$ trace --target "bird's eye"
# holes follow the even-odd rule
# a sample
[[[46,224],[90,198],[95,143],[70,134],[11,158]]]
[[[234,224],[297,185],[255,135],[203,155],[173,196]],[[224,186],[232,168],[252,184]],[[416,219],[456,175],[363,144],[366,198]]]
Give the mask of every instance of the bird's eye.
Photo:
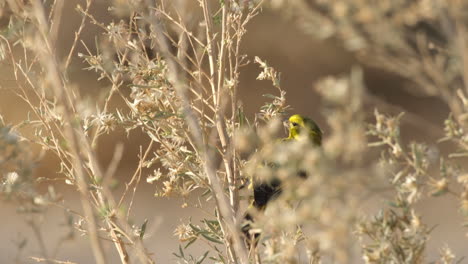
[[[292,125],[295,127],[299,126],[299,124],[295,122],[292,122]]]

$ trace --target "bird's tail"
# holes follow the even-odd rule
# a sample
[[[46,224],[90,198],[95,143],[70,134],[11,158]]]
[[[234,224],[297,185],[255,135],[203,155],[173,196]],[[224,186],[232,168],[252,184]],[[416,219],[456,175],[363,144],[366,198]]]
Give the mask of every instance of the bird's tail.
[[[255,247],[258,243],[259,238],[261,234],[261,230],[257,228],[254,228],[254,218],[248,209],[245,215],[243,223],[242,222],[241,230],[244,236],[245,240],[246,243],[249,248]]]

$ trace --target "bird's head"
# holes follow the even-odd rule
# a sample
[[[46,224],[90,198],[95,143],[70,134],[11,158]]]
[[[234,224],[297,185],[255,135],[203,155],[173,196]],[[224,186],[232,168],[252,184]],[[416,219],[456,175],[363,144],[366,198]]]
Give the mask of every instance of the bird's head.
[[[289,119],[289,135],[288,139],[293,139],[298,140],[302,136],[308,135],[309,139],[316,145],[321,145],[322,135],[322,131],[315,122],[311,119],[304,117],[300,115],[296,114],[297,115],[292,115]]]

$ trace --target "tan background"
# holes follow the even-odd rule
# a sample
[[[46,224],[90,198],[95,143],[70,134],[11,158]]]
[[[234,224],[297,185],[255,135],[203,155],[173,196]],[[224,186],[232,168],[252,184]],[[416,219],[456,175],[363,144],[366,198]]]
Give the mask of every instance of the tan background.
[[[318,78],[331,74],[337,74],[349,72],[351,66],[357,63],[352,55],[341,49],[338,42],[330,41],[324,42],[311,39],[277,14],[266,10],[250,23],[242,49],[252,61],[255,55],[265,59],[282,74],[282,87],[287,90],[288,103],[294,107],[294,111],[311,116],[326,130],[326,124],[318,109],[320,105],[320,100],[313,90],[313,84]],[[413,121],[404,122],[404,137],[409,140],[433,140],[442,137],[442,130],[428,129],[424,124],[440,127],[448,113],[447,107],[437,99],[412,95],[403,89],[405,83],[394,76],[374,69],[365,68],[366,83],[370,92],[386,102],[400,107],[414,116]],[[149,221],[149,236],[144,243],[154,255],[157,263],[172,263],[176,260],[172,255],[178,248],[178,240],[172,233],[177,224],[198,213],[197,209],[191,208],[181,209],[182,200],[153,197],[155,186],[142,181],[135,203],[133,222],[140,226],[146,217]],[[448,196],[443,198],[431,198],[419,206],[423,221],[430,226],[437,225],[428,244],[428,261],[435,260],[439,248],[447,243],[459,257],[468,253],[465,235],[466,229],[461,228],[462,220],[456,208],[457,204],[453,197]],[[0,200],[1,211],[0,230],[0,263],[14,263],[18,253],[15,242],[27,237],[29,241],[20,256],[21,263],[33,263],[29,256],[40,256],[40,252],[23,215],[17,213],[14,204]],[[132,175],[136,164],[139,145],[146,145],[146,138],[133,132],[127,141],[122,131],[117,131],[101,141],[100,156],[103,164],[107,164],[117,141],[125,142],[125,155],[117,176],[123,181]],[[5,122],[14,124],[26,118],[28,108],[10,91],[16,87],[11,72],[11,66],[3,62],[0,66],[0,112],[5,118]],[[240,86],[240,96],[248,113],[253,114],[265,100],[262,94],[275,92],[268,81],[255,81],[259,69],[253,64],[243,68]],[[86,237],[81,236],[77,233],[73,240],[60,243],[61,247],[56,259],[67,260],[79,263],[92,263],[93,257]],[[68,229],[63,224],[65,220],[63,210],[52,207],[42,224],[42,233],[51,253],[60,238],[66,234]],[[79,86],[84,96],[93,98],[109,87],[105,82],[97,82],[95,73],[80,70],[83,66],[78,59],[74,59],[72,79]],[[73,10],[73,1],[67,1],[66,14],[63,19],[60,37],[60,47],[68,47],[80,17]],[[38,164],[35,174],[39,177],[57,177],[57,160],[51,155],[46,155]],[[77,196],[78,192],[63,184],[57,184],[58,191],[63,193],[68,206],[77,210],[81,209]],[[95,14],[104,21],[111,21],[103,1],[95,4]],[[95,35],[100,31],[94,26],[90,25],[83,36],[86,42],[93,46]],[[104,243],[109,255],[114,257],[110,263],[118,263],[113,246],[109,243]],[[369,203],[369,208],[376,209],[375,205],[383,203],[382,198]],[[193,252],[197,252],[197,247],[193,246]],[[442,145],[442,151],[446,151],[446,147]],[[368,108],[370,114],[374,109]]]

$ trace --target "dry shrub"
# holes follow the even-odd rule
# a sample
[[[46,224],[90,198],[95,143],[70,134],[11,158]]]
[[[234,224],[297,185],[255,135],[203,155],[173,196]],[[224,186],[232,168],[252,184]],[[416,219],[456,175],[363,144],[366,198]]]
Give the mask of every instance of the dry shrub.
[[[261,11],[262,1],[113,1],[111,10],[115,16],[113,22],[105,23],[93,15],[93,1],[89,0],[75,9],[83,17],[67,54],[59,58],[56,52],[58,32],[64,1],[45,3],[38,0],[29,2],[11,0],[0,6],[11,21],[1,35],[2,58],[10,63],[17,86],[16,93],[30,106],[30,119],[11,127],[0,125],[0,171],[3,177],[1,196],[12,200],[30,213],[59,203],[53,188],[47,195],[38,195],[34,182],[44,179],[31,177],[33,160],[24,145],[35,144],[56,155],[60,162],[59,181],[74,187],[81,199],[82,213],[73,212],[77,220],[69,225],[89,238],[96,263],[108,263],[102,247],[102,239],[111,240],[122,263],[154,263],[154,257],[165,252],[150,253],[144,246],[147,221],[137,227],[129,223],[135,194],[143,176],[148,183],[157,182],[156,197],[177,196],[184,200],[183,207],[190,206],[188,199],[193,192],[202,193],[201,210],[207,208],[213,213],[199,224],[188,221],[177,228],[175,233],[183,244],[175,255],[180,263],[199,263],[213,261],[225,263],[343,263],[354,261],[359,254],[368,263],[425,263],[425,245],[431,232],[418,215],[415,203],[427,197],[451,194],[460,197],[462,213],[468,212],[468,178],[466,173],[454,165],[458,159],[466,159],[468,151],[467,122],[467,77],[466,4],[462,1],[314,1],[299,0],[266,2],[264,7],[278,10],[314,37],[339,39],[365,63],[392,71],[414,83],[418,93],[441,97],[452,111],[444,125],[446,140],[455,143],[459,150],[439,160],[423,142],[404,144],[401,139],[399,123],[403,115],[392,117],[375,110],[375,121],[367,125],[364,112],[366,95],[362,70],[355,66],[348,75],[327,77],[315,84],[323,102],[322,112],[329,126],[322,148],[315,148],[308,142],[281,142],[281,120],[290,110],[278,73],[266,62],[257,57],[253,60],[260,66],[258,80],[270,80],[276,91],[266,96],[271,100],[252,118],[247,117],[238,98],[239,82],[242,67],[251,62],[240,50],[247,23]],[[124,192],[120,195],[113,191],[111,182],[124,151],[118,145],[109,166],[105,169],[96,156],[100,139],[116,129],[123,129],[128,132],[142,131],[151,141],[140,155],[134,175],[124,183]],[[240,231],[244,213],[245,196],[251,196],[251,190],[245,187],[256,178],[267,179],[277,177],[283,180],[283,194],[269,205],[265,213],[258,213],[255,227],[262,231],[257,247],[248,248]],[[72,60],[81,60],[88,65],[85,70],[96,72],[111,85],[103,101],[92,105],[80,96],[80,90],[68,79]],[[390,205],[383,204],[380,213],[368,216],[362,209],[363,200],[370,195],[378,195],[382,187],[391,192]],[[60,264],[37,231],[36,235],[43,256],[34,260]],[[103,31],[94,45],[80,40],[87,28],[89,22]],[[199,241],[206,243],[208,251],[200,256],[187,255],[186,248]],[[441,250],[441,263],[453,263],[455,258],[447,246]],[[34,134],[29,137],[19,137],[20,125],[34,128]],[[114,97],[122,99],[126,106],[120,109],[109,107]],[[428,174],[432,164],[441,165],[437,178]],[[298,169],[310,175],[307,179],[297,179]],[[374,146],[382,151],[380,160],[373,157]],[[77,45],[83,45],[88,53],[76,53]],[[276,166],[263,166],[265,161],[273,162]],[[31,219],[32,226],[38,231],[39,226]]]

